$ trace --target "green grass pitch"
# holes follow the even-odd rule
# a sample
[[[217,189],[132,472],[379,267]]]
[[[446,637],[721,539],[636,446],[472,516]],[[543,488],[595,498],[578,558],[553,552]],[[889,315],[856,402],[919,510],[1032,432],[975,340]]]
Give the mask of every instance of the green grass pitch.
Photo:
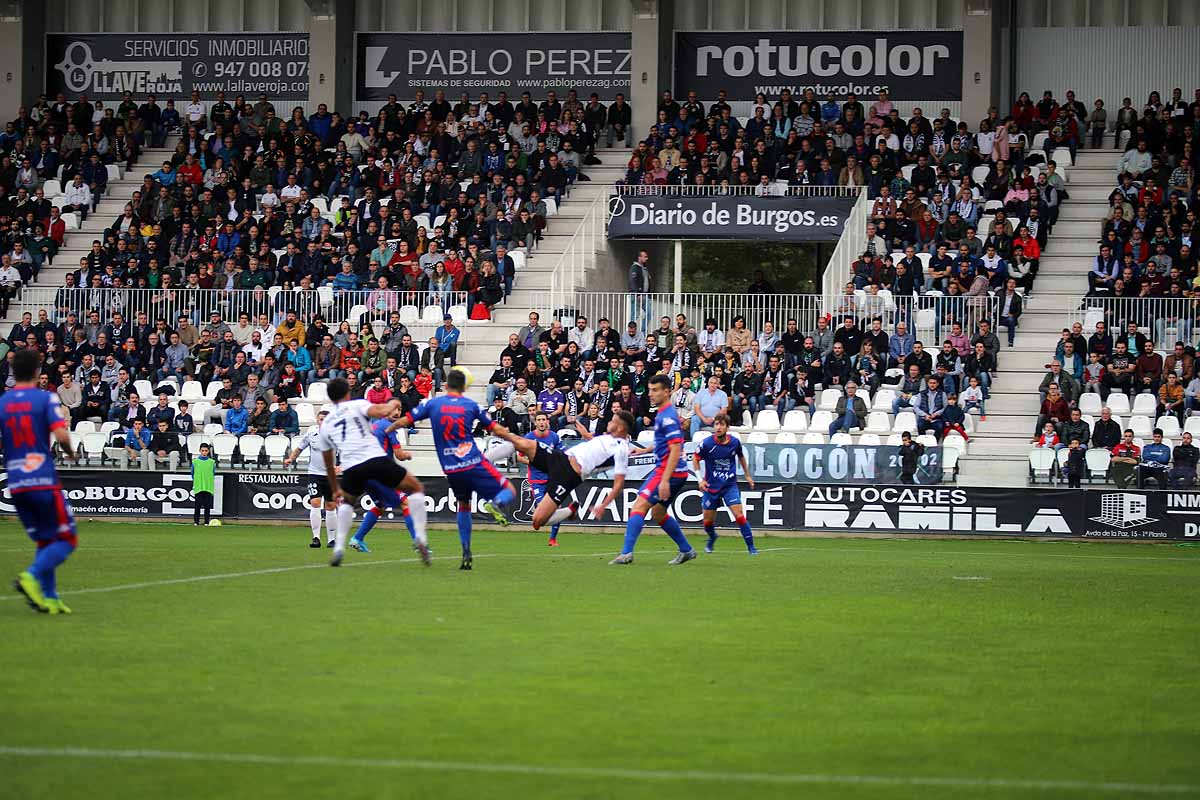
[[[75,612],[70,618],[35,615],[10,591],[0,602],[0,796],[12,798],[256,798],[523,798],[1076,798],[1200,796],[1200,550],[1185,547],[988,541],[764,539],[754,560],[728,530],[713,555],[673,568],[665,537],[643,538],[633,567],[606,566],[620,544],[615,536],[565,532],[558,551],[529,531],[477,532],[475,571],[457,571],[457,537],[446,529],[432,534],[436,563],[427,569],[414,562],[403,529],[386,523],[371,534],[372,555],[348,552],[346,569],[329,569],[327,550],[309,550],[306,527],[83,522],[80,549],[60,572],[60,588]],[[6,582],[28,563],[32,547],[13,521],[0,522],[0,575]]]

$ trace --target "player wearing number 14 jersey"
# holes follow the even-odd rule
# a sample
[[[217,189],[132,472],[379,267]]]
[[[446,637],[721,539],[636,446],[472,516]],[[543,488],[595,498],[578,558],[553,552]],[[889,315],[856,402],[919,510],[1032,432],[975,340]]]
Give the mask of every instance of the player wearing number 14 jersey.
[[[467,387],[467,374],[460,369],[452,367],[446,378],[447,393],[424,401],[401,420],[403,426],[425,419],[430,420],[436,450],[440,464],[457,499],[457,523],[462,549],[461,570],[471,570],[473,563],[471,544],[472,525],[471,510],[472,492],[485,502],[482,507],[501,525],[509,525],[502,508],[512,503],[515,493],[511,482],[501,474],[491,462],[485,459],[475,443],[473,433],[477,423],[490,431],[497,425],[477,402],[463,395]]]
[[[74,518],[64,496],[54,463],[50,442],[52,436],[75,458],[70,448],[70,437],[58,397],[37,387],[35,382],[41,365],[41,356],[34,349],[21,349],[13,357],[10,368],[16,384],[0,398],[0,426],[9,490],[20,521],[36,544],[37,553],[32,565],[18,576],[13,587],[26,598],[30,606],[41,613],[70,614],[70,609],[59,599],[56,586],[56,570],[76,548],[77,536]]]

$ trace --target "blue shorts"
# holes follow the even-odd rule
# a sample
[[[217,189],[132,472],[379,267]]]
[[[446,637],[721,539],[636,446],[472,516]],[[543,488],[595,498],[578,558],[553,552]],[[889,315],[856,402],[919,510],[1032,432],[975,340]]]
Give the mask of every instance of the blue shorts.
[[[366,493],[371,499],[375,507],[381,509],[389,509],[400,510],[404,500],[398,492],[377,481],[372,480],[367,483]]]
[[[731,483],[715,491],[705,491],[702,496],[701,504],[704,511],[718,511],[722,505],[731,508],[742,503],[740,491],[736,483]]]
[[[61,489],[47,489],[13,493],[12,500],[19,518],[30,538],[37,542],[39,548],[44,547],[55,541],[62,540],[69,541],[74,547],[77,543],[77,530],[73,515]]]
[[[468,469],[447,474],[448,483],[460,504],[469,503],[472,493],[481,500],[487,501],[493,499],[504,490],[512,490],[511,482],[497,470],[491,462],[484,460],[479,464]]]
[[[657,472],[651,474],[644,483],[638,494],[640,498],[645,499],[651,506],[660,505],[668,506],[670,501],[662,501],[659,497],[659,485],[661,481],[661,474]],[[677,497],[687,483],[687,475],[679,475],[671,478],[669,483],[671,496],[671,500]]]

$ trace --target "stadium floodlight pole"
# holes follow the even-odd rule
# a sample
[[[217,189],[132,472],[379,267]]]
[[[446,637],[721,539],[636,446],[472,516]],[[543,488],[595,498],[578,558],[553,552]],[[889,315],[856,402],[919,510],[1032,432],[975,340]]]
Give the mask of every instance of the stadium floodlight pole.
[[[683,240],[677,238],[674,242],[674,304],[675,312],[679,313],[682,308],[682,286],[683,264]]]

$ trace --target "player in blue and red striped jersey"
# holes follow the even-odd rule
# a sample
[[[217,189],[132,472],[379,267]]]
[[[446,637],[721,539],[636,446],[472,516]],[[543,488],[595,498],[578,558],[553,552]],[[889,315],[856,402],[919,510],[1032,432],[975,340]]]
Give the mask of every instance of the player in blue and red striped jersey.
[[[359,527],[349,544],[351,548],[364,553],[371,553],[364,540],[376,523],[384,510],[400,510],[409,533],[415,543],[415,530],[408,507],[407,496],[376,481],[369,481],[367,487],[367,495],[372,499],[373,507],[365,512]],[[372,432],[379,441],[386,455],[397,460],[406,460],[411,457],[404,449],[400,441],[398,431],[401,426],[399,420],[401,412],[397,411],[392,417],[377,419],[372,424]]]
[[[683,444],[683,433],[677,413],[671,401],[671,380],[662,374],[650,378],[648,389],[651,406],[657,409],[654,426],[654,451],[656,458],[656,466],[653,472],[646,478],[630,513],[622,551],[610,564],[632,564],[634,548],[645,524],[645,515],[653,510],[653,517],[679,548],[678,553],[668,564],[677,565],[695,559],[697,554],[684,535],[679,524],[669,513],[669,500],[685,486],[688,476],[688,469],[682,454]]]
[[[524,437],[558,450],[564,450],[562,441],[556,432],[550,429],[550,419],[547,413],[538,411],[535,415],[534,422],[534,429]],[[548,477],[546,473],[538,469],[530,462],[527,477],[533,492],[535,506],[540,503],[545,495]],[[552,524],[548,546],[554,547],[558,546],[557,538],[561,522]],[[526,458],[522,456],[520,460],[528,462]]]
[[[718,413],[714,419],[713,428],[714,432],[699,445],[693,456],[695,470],[700,479],[704,529],[708,537],[705,551],[712,554],[717,537],[715,526],[715,514],[722,504],[729,510],[738,526],[750,555],[757,555],[751,529],[745,516],[737,480],[737,465],[740,460],[749,487],[753,490],[754,484],[747,460],[739,439],[729,434],[729,417],[724,413]],[[699,470],[704,464],[704,471]]]
[[[74,460],[67,423],[62,414],[60,400],[56,395],[35,386],[42,360],[37,350],[21,349],[12,357],[11,372],[15,380],[14,387],[0,398],[0,432],[6,465],[8,487],[20,520],[37,546],[37,553],[32,565],[18,576],[13,588],[25,596],[30,606],[41,613],[70,614],[70,610],[57,595],[56,570],[78,546],[76,524],[63,492],[54,464],[50,441],[52,436],[67,452],[68,457]]]
[[[499,524],[507,526],[509,522],[502,508],[512,503],[515,498],[513,486],[479,450],[473,436],[477,423],[489,431],[497,425],[479,404],[464,395],[468,381],[466,372],[456,367],[447,373],[445,384],[448,393],[424,401],[401,419],[402,426],[408,426],[417,421],[429,418],[439,461],[458,502],[457,522],[462,550],[461,570],[472,570],[471,535],[472,531],[471,500],[472,492],[485,501],[481,508]]]

